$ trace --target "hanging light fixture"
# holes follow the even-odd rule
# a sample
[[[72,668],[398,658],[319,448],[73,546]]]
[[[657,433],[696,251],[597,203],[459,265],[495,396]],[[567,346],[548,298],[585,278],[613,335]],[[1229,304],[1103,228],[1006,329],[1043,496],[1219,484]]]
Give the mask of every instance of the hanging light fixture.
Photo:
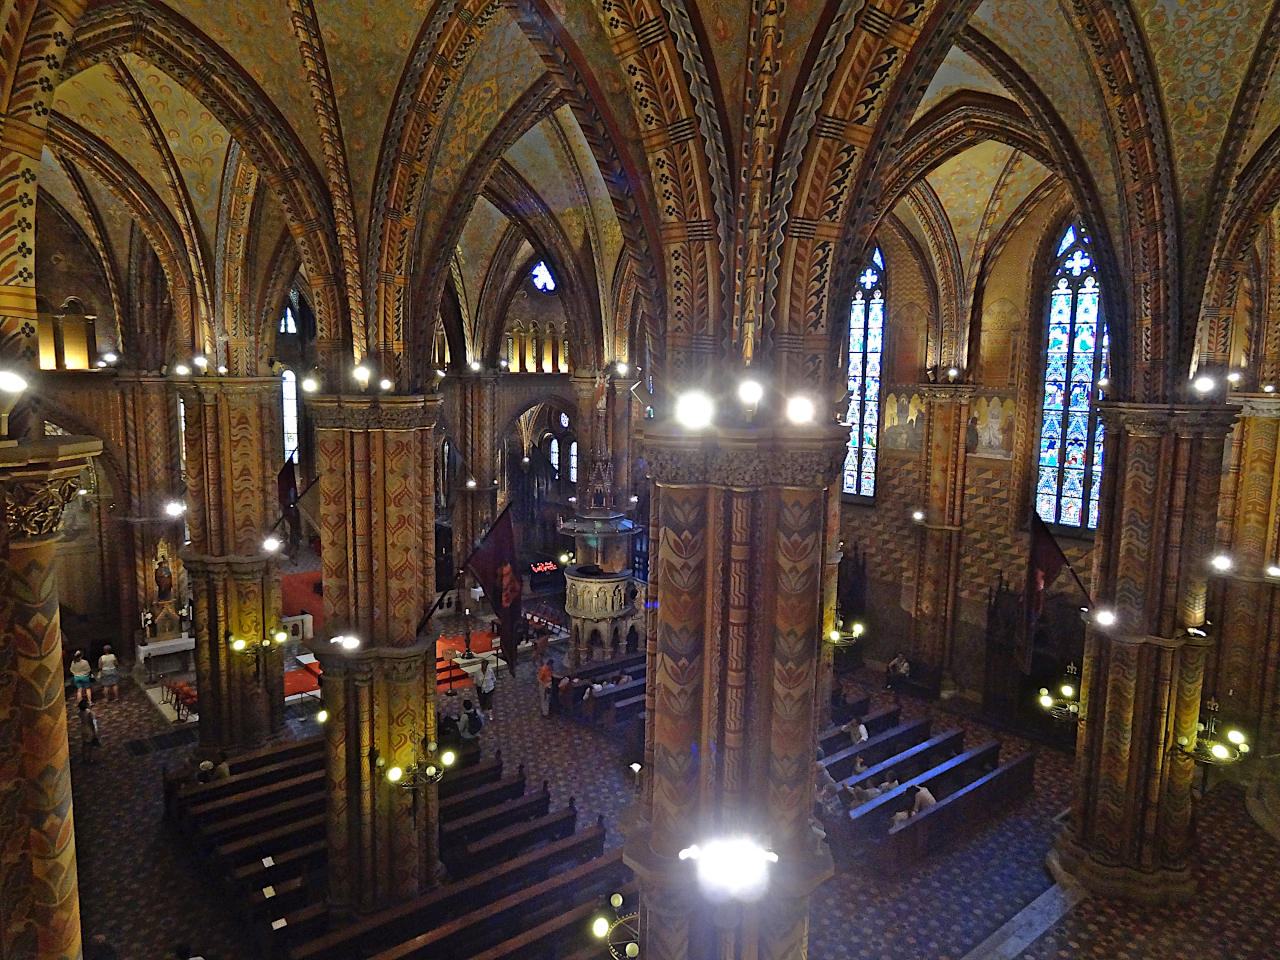
[[[1080,721],[1079,710],[1079,668],[1073,663],[1069,663],[1065,674],[1052,690],[1048,688],[1040,688],[1038,700],[1039,705],[1056,721],[1064,723],[1075,723]]]
[[[623,913],[625,898],[619,893],[614,893],[608,900],[614,916],[612,920],[603,913],[595,917],[591,926],[592,934],[605,945],[614,960],[625,960],[639,956],[639,935],[638,912]]]
[[[1194,744],[1184,735],[1177,739],[1177,750],[1181,755],[1198,763],[1213,765],[1225,765],[1237,762],[1250,752],[1250,745],[1244,732],[1235,727],[1230,727],[1221,735],[1218,731],[1218,713],[1221,705],[1212,697],[1203,704],[1206,718],[1197,722],[1197,732]]]
[[[437,741],[431,741],[424,737],[420,742],[416,736],[416,729],[411,728],[411,740],[415,748],[412,761],[406,767],[392,766],[387,770],[386,777],[388,781],[406,790],[414,790],[440,780],[447,769],[456,762],[456,752],[449,749],[440,752]]]

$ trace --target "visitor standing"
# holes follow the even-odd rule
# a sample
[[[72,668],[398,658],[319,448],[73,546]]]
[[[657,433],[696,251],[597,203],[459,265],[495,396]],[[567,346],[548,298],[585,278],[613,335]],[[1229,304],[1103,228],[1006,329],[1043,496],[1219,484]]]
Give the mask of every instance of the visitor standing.
[[[480,704],[480,709],[484,711],[491,722],[494,718],[493,707],[493,697],[496,680],[496,674],[489,659],[485,658],[482,662],[481,672],[477,685]]]
[[[100,745],[98,734],[98,722],[89,702],[81,699],[78,703],[82,749],[82,759],[86,762],[93,763],[93,750]]]
[[[77,649],[73,654],[70,666],[70,671],[76,691],[76,699],[78,703],[87,701],[90,706],[92,702],[92,677],[90,663],[84,656],[82,651]]]
[[[545,717],[549,716],[553,675],[551,660],[547,658],[539,669],[537,676],[539,688],[539,706],[541,714]]]
[[[98,679],[102,689],[102,696],[104,700],[113,699],[117,701],[120,699],[118,690],[119,678],[119,671],[118,658],[113,652],[112,645],[104,645],[103,652],[98,663]]]

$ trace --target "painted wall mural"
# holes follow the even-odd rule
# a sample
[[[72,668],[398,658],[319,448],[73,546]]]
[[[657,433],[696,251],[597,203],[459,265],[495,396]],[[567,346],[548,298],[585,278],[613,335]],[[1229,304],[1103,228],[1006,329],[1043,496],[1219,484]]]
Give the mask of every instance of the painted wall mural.
[[[925,403],[919,394],[888,393],[884,406],[884,420],[881,437],[881,450],[918,453],[922,448],[925,419]]]

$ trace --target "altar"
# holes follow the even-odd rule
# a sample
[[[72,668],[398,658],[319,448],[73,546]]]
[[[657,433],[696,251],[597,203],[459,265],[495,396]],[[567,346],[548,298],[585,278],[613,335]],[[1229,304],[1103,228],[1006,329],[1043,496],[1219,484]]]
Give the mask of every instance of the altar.
[[[196,638],[185,633],[176,637],[148,642],[138,642],[135,647],[135,663],[138,669],[145,668],[147,682],[154,682],[156,670],[155,658],[162,658],[159,673],[185,672],[190,673],[195,671],[193,654]],[[183,655],[181,670],[174,665],[179,662],[176,655]]]

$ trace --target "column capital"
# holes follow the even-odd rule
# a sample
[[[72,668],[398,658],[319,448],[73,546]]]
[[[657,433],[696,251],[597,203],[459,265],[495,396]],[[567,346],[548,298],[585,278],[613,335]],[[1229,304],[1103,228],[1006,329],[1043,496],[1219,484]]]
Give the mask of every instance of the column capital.
[[[358,395],[324,395],[311,397],[306,403],[317,429],[364,430],[412,430],[433,428],[438,423],[441,401],[440,394],[420,395]]]
[[[740,488],[773,487],[825,488],[837,480],[843,465],[847,440],[846,428],[836,424],[750,428],[714,428],[693,433],[673,423],[644,422],[641,432],[650,475],[655,482],[671,485],[710,485]]]
[[[1236,397],[1241,401],[1241,416],[1246,417],[1275,419],[1280,417],[1280,395],[1272,394],[1260,394]]]
[[[195,400],[206,403],[210,403],[222,396],[233,398],[254,394],[273,394],[280,389],[281,381],[279,377],[248,377],[208,376],[170,379],[186,403]]]
[[[185,549],[179,553],[184,565],[191,573],[216,573],[225,572],[233,578],[249,580],[259,579],[267,574],[269,566],[276,561],[272,558],[249,555],[234,555],[212,556]]]
[[[1123,402],[1102,402],[1097,405],[1100,417],[1109,428],[1119,429],[1131,435],[1156,437],[1174,433],[1186,436],[1224,437],[1241,411],[1237,406],[1217,405],[1181,405],[1143,404]]]
[[[9,536],[12,540],[32,539],[50,536],[57,532],[65,508],[79,488],[79,474],[90,458],[102,452],[102,442],[90,436],[49,438],[0,448],[0,484],[3,484]]]

